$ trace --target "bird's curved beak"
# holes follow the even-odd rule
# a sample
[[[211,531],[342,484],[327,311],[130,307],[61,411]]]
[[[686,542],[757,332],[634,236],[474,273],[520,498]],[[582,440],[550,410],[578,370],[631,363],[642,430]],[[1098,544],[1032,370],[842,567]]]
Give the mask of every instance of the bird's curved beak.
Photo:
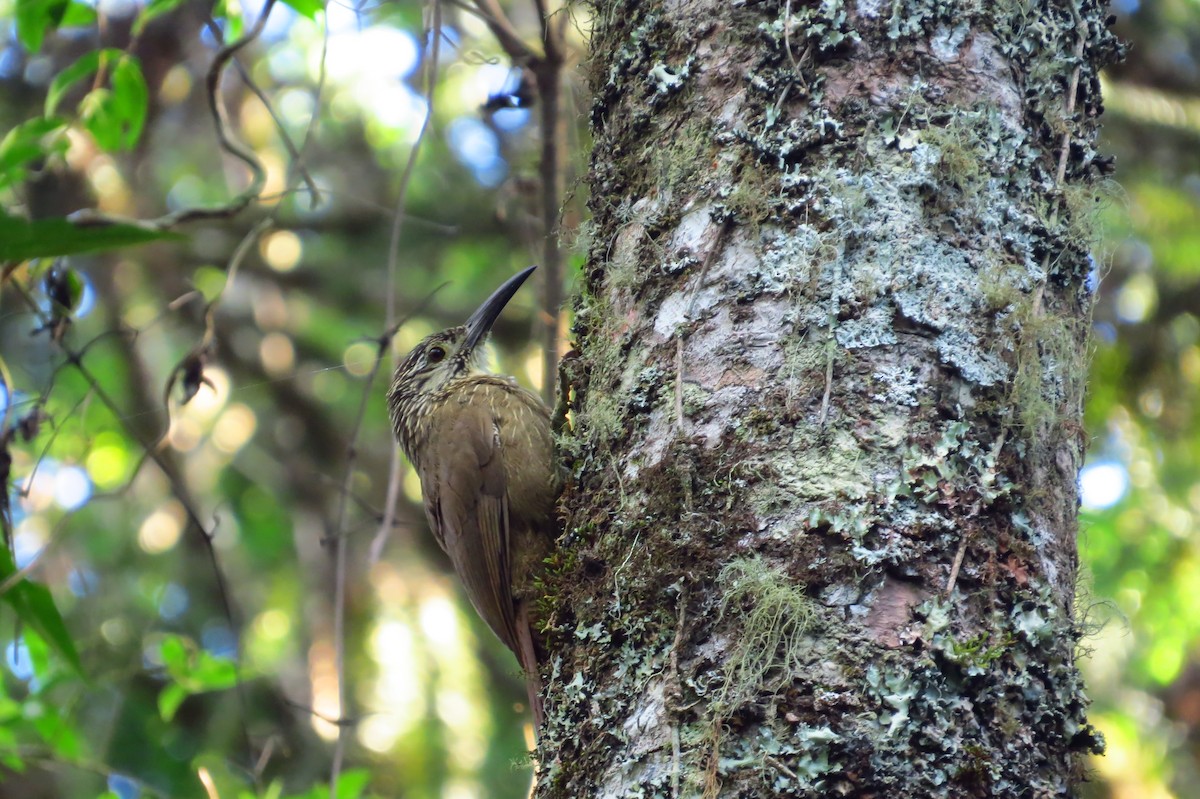
[[[471,352],[487,335],[498,317],[506,305],[537,266],[535,265],[526,268],[506,281],[470,316],[465,325],[467,331],[462,352]]]

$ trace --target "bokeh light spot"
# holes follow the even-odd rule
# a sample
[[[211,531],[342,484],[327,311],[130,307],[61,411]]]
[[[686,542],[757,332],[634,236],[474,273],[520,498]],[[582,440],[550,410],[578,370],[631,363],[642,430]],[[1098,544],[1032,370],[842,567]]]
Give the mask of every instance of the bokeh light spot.
[[[266,334],[260,343],[259,356],[265,371],[269,376],[276,378],[288,375],[292,372],[295,362],[295,351],[289,336],[277,331]]]
[[[1121,288],[1117,295],[1116,304],[1117,315],[1123,321],[1129,323],[1139,323],[1145,321],[1154,310],[1157,304],[1157,289],[1153,277],[1145,272],[1130,277]]]
[[[246,405],[239,403],[235,403],[226,410],[218,420],[213,430],[212,437],[213,445],[220,451],[227,454],[235,453],[248,443],[255,433],[257,422],[256,414]]]
[[[108,776],[107,783],[109,790],[120,799],[137,799],[140,795],[140,789],[134,781],[120,774],[113,773]]]
[[[1128,472],[1122,464],[1114,461],[1101,461],[1085,465],[1080,474],[1080,484],[1081,504],[1085,510],[1102,510],[1112,507],[1124,497],[1129,484]]]
[[[420,621],[422,632],[433,644],[444,647],[453,645],[457,640],[459,632],[456,610],[449,598],[439,595],[435,595],[426,599],[421,603],[420,612]]]
[[[362,377],[371,372],[376,356],[376,347],[366,342],[357,342],[347,347],[343,354],[343,364],[347,372],[356,377]]]
[[[68,466],[59,469],[55,476],[54,495],[56,504],[63,509],[70,511],[80,508],[90,499],[92,492],[92,485],[87,473],[84,469],[77,466]]]
[[[112,618],[104,621],[100,626],[100,632],[105,641],[113,646],[121,646],[128,640],[130,632],[128,625],[122,618]]]
[[[270,609],[260,614],[256,619],[254,625],[256,633],[265,639],[272,642],[278,642],[285,638],[291,631],[291,623],[287,615],[279,609]]]
[[[172,420],[168,436],[168,440],[173,449],[180,452],[188,452],[194,449],[199,444],[202,433],[201,427],[194,418],[180,417]]]
[[[109,490],[118,486],[126,479],[130,463],[129,451],[120,442],[120,438],[112,434],[101,434],[97,439],[97,444],[89,453],[85,462],[88,473],[95,484],[100,490]]]
[[[28,681],[33,675],[33,667],[28,648],[22,639],[17,639],[9,642],[5,649],[5,660],[11,674],[19,680]]]
[[[139,529],[138,541],[142,549],[149,554],[159,554],[169,551],[177,544],[182,532],[185,519],[185,510],[177,500],[170,500],[146,518]]]
[[[299,263],[303,254],[303,244],[300,238],[296,233],[286,230],[280,230],[263,237],[260,243],[260,254],[269,267],[278,272],[288,272],[294,269]]]
[[[177,64],[169,69],[163,79],[159,89],[159,101],[165,106],[175,105],[185,100],[192,88],[192,78],[187,68],[182,64]]]
[[[189,603],[189,597],[187,591],[175,583],[168,583],[163,589],[159,598],[158,605],[159,615],[165,620],[170,621],[178,618],[187,610]]]

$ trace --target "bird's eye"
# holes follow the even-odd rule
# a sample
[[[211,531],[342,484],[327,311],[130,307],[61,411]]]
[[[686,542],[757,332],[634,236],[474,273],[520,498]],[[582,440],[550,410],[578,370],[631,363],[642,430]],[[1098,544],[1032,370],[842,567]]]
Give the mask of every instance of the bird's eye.
[[[441,347],[436,346],[429,349],[427,356],[429,363],[438,363],[442,361],[446,354],[445,350]]]

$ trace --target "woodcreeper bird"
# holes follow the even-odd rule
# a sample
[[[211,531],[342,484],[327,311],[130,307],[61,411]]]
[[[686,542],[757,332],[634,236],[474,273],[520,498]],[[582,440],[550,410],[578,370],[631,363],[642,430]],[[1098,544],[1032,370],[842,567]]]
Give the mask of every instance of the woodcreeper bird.
[[[543,722],[537,651],[529,621],[535,577],[554,540],[554,505],[559,491],[549,410],[539,397],[510,377],[489,373],[485,346],[489,331],[506,304],[536,267],[531,266],[503,283],[463,324],[431,335],[417,344],[395,371],[387,397],[396,438],[419,475],[428,522],[440,546],[447,553],[473,606],[502,642],[514,652],[525,674],[536,730]]]

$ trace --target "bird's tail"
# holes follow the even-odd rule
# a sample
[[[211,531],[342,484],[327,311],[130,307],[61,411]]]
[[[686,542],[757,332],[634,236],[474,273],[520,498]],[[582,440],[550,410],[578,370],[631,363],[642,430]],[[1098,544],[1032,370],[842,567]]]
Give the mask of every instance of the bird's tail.
[[[535,737],[540,738],[540,733],[544,720],[544,707],[542,697],[542,689],[536,647],[533,638],[527,603],[519,600],[516,621],[517,647],[515,652],[526,679],[528,698],[533,717]]]

